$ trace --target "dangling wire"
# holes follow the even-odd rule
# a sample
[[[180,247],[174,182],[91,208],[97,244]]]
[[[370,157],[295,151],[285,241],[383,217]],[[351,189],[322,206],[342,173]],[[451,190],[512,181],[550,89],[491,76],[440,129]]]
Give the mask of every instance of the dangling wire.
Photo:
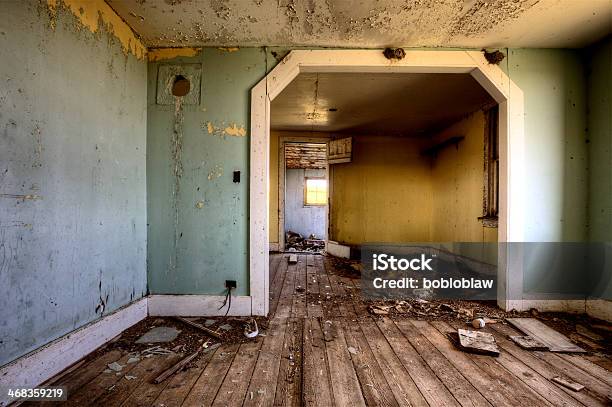
[[[227,304],[228,305],[224,318],[227,317],[231,307],[231,292],[232,288],[231,287],[227,289],[227,291],[223,304],[217,309],[220,310]]]

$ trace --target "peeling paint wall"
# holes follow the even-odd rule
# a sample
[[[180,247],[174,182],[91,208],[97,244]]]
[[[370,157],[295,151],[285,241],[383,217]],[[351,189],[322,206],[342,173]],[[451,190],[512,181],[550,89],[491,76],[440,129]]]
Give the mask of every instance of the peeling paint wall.
[[[156,294],[223,294],[225,279],[237,280],[236,295],[248,295],[248,179],[250,89],[266,74],[266,54],[262,48],[247,48],[231,52],[214,48],[206,48],[192,57],[182,56],[149,63],[148,74],[148,130],[147,160],[148,214],[148,275],[150,292]],[[194,105],[183,105],[178,116],[175,106],[158,105],[155,98],[159,67],[165,64],[202,64],[201,103]],[[241,183],[233,183],[233,171],[241,171]],[[175,142],[180,138],[180,155]],[[179,177],[175,170],[178,165],[182,169]]]
[[[0,366],[16,358],[146,295],[146,195],[145,191],[146,115],[146,62],[135,57],[113,33],[107,31],[107,24],[99,24],[96,29],[84,25],[74,13],[58,4],[52,11],[45,2],[31,1],[0,1],[0,174]]]

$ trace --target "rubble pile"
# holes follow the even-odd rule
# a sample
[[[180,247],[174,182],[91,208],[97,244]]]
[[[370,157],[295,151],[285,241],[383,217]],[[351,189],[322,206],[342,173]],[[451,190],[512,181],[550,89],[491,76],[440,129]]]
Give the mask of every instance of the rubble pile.
[[[291,231],[287,231],[285,235],[285,246],[287,251],[294,252],[322,253],[325,247],[325,243],[323,239],[319,239],[312,233],[308,238],[304,238],[301,234]]]

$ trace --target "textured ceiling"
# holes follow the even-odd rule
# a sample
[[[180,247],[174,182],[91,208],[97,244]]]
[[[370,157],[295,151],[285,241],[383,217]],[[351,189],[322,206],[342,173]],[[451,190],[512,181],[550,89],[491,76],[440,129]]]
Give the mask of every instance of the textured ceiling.
[[[213,46],[318,46],[364,48],[377,48],[389,46],[420,47],[581,47],[600,39],[610,32],[612,4],[610,0],[106,0],[116,11],[142,38],[148,47]]]
[[[442,128],[467,114],[494,103],[486,91],[468,74],[382,74],[360,73],[356,74],[336,73],[301,74],[293,81],[271,103],[271,126],[274,130],[305,131],[345,132],[405,135],[420,135],[429,130]]]

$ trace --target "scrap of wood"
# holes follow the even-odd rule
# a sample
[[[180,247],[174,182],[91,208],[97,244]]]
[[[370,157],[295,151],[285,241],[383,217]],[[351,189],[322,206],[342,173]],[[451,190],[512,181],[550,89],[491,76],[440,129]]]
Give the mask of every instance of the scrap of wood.
[[[181,370],[190,362],[198,356],[200,352],[200,349],[188,357],[184,358],[169,368],[167,369],[154,379],[154,383],[158,384],[160,383],[173,374]]]
[[[510,339],[517,344],[522,348],[529,350],[536,351],[547,351],[549,348],[545,345],[534,338],[530,336],[509,336]]]
[[[211,336],[216,339],[221,340],[222,340],[222,336],[216,332],[197,323],[191,321],[185,318],[179,317],[173,317],[176,319],[186,324],[202,331],[208,335]]]
[[[506,321],[527,335],[532,337],[548,347],[551,352],[581,353],[586,351],[573,343],[564,335],[546,325],[537,319],[531,318],[507,318]]]
[[[479,331],[473,331],[462,329],[457,330],[459,348],[465,351],[475,353],[495,356],[499,356],[500,351],[492,334]]]
[[[297,255],[293,254],[289,256],[289,258],[288,263],[291,264],[296,264],[298,262]]]
[[[585,386],[579,383],[571,381],[571,380],[560,377],[553,377],[552,380],[553,381],[563,386],[576,392],[580,391],[580,390],[584,389]]]

